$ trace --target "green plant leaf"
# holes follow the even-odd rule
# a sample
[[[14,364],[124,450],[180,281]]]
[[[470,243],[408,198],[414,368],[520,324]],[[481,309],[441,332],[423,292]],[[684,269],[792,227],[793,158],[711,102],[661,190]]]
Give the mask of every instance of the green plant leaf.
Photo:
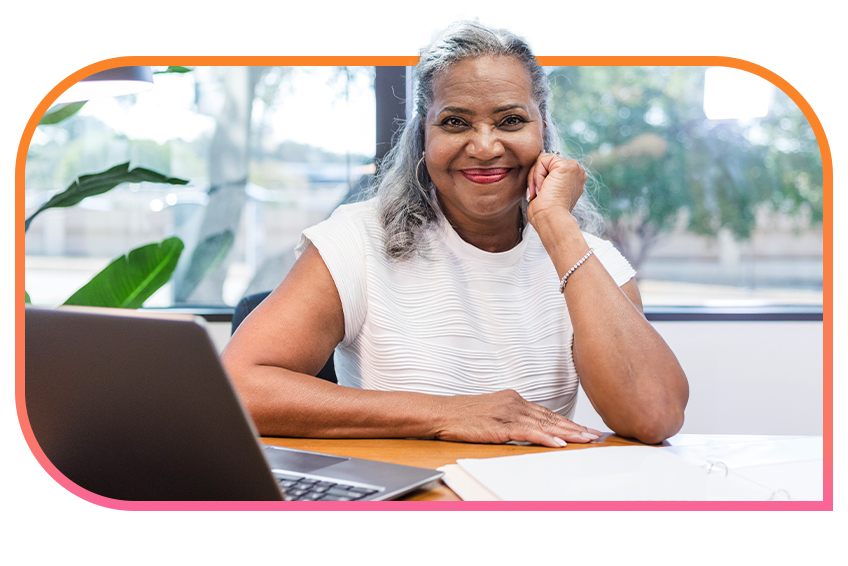
[[[31,304],[31,299],[27,292],[25,290],[25,303],[30,304]]]
[[[222,262],[234,243],[234,233],[230,230],[226,230],[220,233],[209,236],[196,246],[192,253],[189,264],[182,281],[180,294],[188,298],[205,276]]]
[[[57,124],[77,113],[86,103],[85,101],[66,104],[60,104],[51,109],[43,116],[38,125],[52,125]]]
[[[180,66],[168,66],[166,70],[162,71],[157,71],[152,74],[180,73],[187,73],[192,71],[192,69],[186,67]]]
[[[130,182],[138,183],[143,182],[164,183],[174,185],[187,185],[188,180],[168,177],[160,173],[140,167],[130,169],[129,162],[112,167],[106,171],[81,176],[75,181],[63,192],[55,195],[31,215],[25,222],[25,232],[36,215],[50,208],[73,206],[88,197],[102,194],[123,183]]]
[[[171,237],[160,243],[154,243],[137,248],[115,260],[70,297],[64,304],[90,306],[126,308],[139,308],[156,290],[169,281],[185,245],[179,238]]]

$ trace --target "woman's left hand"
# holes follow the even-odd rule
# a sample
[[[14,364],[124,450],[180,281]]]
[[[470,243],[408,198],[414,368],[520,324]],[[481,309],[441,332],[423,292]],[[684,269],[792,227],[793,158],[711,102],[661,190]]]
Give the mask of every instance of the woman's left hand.
[[[570,214],[583,192],[587,178],[587,174],[584,168],[576,161],[560,157],[547,153],[542,153],[531,168],[528,177],[528,184],[527,197],[529,202],[528,211],[528,220],[535,226],[536,217],[542,217],[552,214]]]

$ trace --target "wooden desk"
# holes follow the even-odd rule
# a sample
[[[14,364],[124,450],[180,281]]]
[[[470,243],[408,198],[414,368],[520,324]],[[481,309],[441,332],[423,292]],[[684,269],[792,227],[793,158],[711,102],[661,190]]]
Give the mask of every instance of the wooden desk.
[[[571,444],[561,449],[534,446],[471,444],[430,440],[388,439],[311,439],[266,437],[262,439],[264,443],[297,449],[434,469],[449,464],[454,464],[459,458],[486,458],[526,454],[558,450],[589,449],[600,446],[613,446],[642,445],[639,442],[610,434],[606,434],[596,441],[588,444]],[[438,483],[415,491],[407,495],[403,500],[422,501],[460,501],[459,497],[440,480]],[[697,435],[678,435],[682,436],[699,436]],[[670,445],[667,440],[663,445]]]
[[[392,439],[311,439],[266,437],[262,439],[265,443],[304,450],[435,469],[444,465],[451,464],[462,458],[486,458],[526,454],[559,450],[576,450],[607,446],[621,446],[644,445],[636,441],[607,433],[596,441],[586,444],[570,444],[564,448],[558,449],[535,446],[473,444],[428,440]],[[758,442],[802,437],[762,435],[711,435],[679,434],[664,442],[664,446],[702,445],[709,444],[717,446],[741,443]],[[416,501],[460,501],[459,497],[440,480],[407,495],[403,500]]]

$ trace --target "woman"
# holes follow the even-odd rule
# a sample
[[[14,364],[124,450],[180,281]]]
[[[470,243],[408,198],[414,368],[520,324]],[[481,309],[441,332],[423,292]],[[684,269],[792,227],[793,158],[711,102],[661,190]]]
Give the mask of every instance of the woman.
[[[223,360],[262,435],[318,437],[423,437],[482,443],[525,441],[552,447],[592,441],[602,433],[572,422],[578,379],[595,408],[613,432],[656,444],[681,429],[689,385],[673,353],[645,319],[632,268],[609,243],[581,231],[578,222],[592,220],[592,209],[581,200],[587,174],[577,162],[557,156],[557,137],[546,110],[551,88],[525,42],[509,33],[465,22],[452,27],[423,54],[417,69],[416,116],[406,124],[397,144],[384,161],[374,200],[341,207],[327,221],[305,231],[299,247],[300,257],[282,284],[244,321],[225,350]],[[339,385],[313,378],[334,349]]]

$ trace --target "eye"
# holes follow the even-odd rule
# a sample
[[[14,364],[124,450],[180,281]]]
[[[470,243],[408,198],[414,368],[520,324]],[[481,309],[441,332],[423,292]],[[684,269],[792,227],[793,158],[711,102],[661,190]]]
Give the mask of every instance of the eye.
[[[440,125],[445,128],[451,130],[458,130],[463,129],[466,125],[465,121],[458,117],[454,116],[448,116],[441,121]]]
[[[503,119],[500,125],[500,127],[507,129],[516,129],[520,128],[523,124],[527,123],[528,120],[521,116],[517,115],[510,115]]]

